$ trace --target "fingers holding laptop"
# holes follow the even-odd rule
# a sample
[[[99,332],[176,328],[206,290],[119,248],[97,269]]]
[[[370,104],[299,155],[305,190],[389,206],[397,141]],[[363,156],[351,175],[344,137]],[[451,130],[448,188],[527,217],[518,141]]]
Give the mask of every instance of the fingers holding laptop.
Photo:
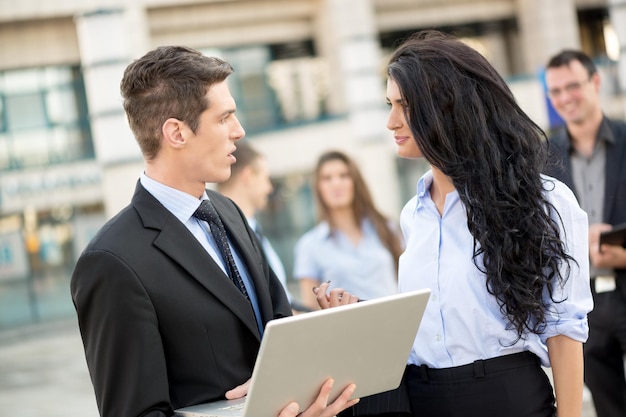
[[[248,392],[251,380],[252,379],[248,379],[245,383],[234,388],[226,392],[225,395],[226,399],[237,399],[246,396]]]
[[[334,383],[334,379],[328,379],[322,386],[318,395],[314,403],[310,405],[307,409],[300,413],[298,403],[294,402],[289,403],[281,412],[277,417],[331,417],[359,402],[359,399],[350,399],[356,388],[355,384],[348,385],[334,402],[328,405],[328,399]],[[240,398],[246,396],[249,390],[251,379],[244,383],[226,392],[225,397],[230,400]]]
[[[356,387],[354,383],[347,386],[336,400],[328,405],[328,399],[334,383],[334,379],[328,379],[323,385],[316,400],[305,410],[299,413],[299,405],[294,402],[288,404],[280,413],[277,417],[332,417],[344,410],[358,403],[360,399],[350,399]]]
[[[331,281],[327,281],[313,288],[313,292],[316,296],[317,301],[320,308],[324,309],[337,306],[351,304],[359,301],[358,297],[348,292],[341,288],[335,288],[329,291],[328,290]]]

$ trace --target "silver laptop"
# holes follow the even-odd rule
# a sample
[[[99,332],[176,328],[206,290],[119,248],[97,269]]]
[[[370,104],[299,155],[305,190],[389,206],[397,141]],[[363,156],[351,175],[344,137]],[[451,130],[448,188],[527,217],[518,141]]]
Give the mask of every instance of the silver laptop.
[[[289,402],[297,401],[302,410],[314,402],[324,381],[332,377],[336,381],[330,396],[330,402],[335,400],[349,383],[356,383],[356,390],[352,398],[362,397],[397,388],[400,383],[420,322],[430,295],[430,289],[424,289],[270,321],[267,325],[253,372],[249,391],[246,397],[235,400],[225,400],[186,407],[176,410],[177,415],[187,417],[276,417]]]

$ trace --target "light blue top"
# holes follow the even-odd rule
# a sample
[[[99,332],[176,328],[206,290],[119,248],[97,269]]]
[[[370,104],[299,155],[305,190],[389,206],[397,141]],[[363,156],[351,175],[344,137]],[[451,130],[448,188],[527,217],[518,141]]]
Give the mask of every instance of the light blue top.
[[[143,187],[151,194],[169,211],[179,220],[185,225],[223,271],[227,275],[226,263],[222,257],[210,231],[208,223],[193,217],[193,214],[199,206],[202,200],[208,199],[206,191],[200,200],[189,194],[165,185],[154,180],[142,173],[140,180]],[[261,317],[254,285],[250,277],[246,267],[233,244],[229,240],[229,244],[237,267],[239,271],[245,286],[253,308],[257,321],[257,325],[262,336],[263,334],[263,329]]]
[[[329,288],[341,288],[365,300],[398,293],[395,266],[392,255],[384,246],[380,240],[371,221],[365,219],[362,224],[362,238],[358,245],[354,245],[343,232],[336,231],[332,236],[327,222],[322,222],[302,236],[298,241],[295,248],[294,275],[295,279],[309,278],[316,279],[321,282],[331,281]]]
[[[544,366],[549,366],[546,339],[561,334],[581,342],[586,341],[588,334],[587,314],[593,307],[589,280],[587,215],[579,206],[571,190],[553,178],[544,177],[545,191],[548,200],[560,214],[562,223],[556,214],[552,216],[560,227],[566,250],[579,264],[573,264],[565,287],[555,286],[554,300],[566,300],[552,305],[547,315],[545,334],[531,334],[511,345],[516,339],[516,331],[509,330],[494,296],[487,292],[484,275],[476,267],[473,260],[473,239],[468,229],[465,208],[456,191],[447,195],[441,217],[429,193],[433,179],[431,170],[418,181],[417,195],[406,204],[401,213],[401,227],[405,237],[406,249],[400,258],[399,275],[399,287],[402,292],[429,287],[432,292],[409,358],[409,363],[439,368],[458,366],[475,361],[528,350],[538,355]],[[560,272],[566,277],[565,265]]]

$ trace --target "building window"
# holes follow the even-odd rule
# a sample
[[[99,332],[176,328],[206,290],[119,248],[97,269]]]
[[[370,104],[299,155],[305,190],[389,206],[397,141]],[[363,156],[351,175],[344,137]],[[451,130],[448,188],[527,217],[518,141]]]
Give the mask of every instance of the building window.
[[[325,105],[328,94],[328,70],[323,59],[315,56],[311,42],[296,42],[292,44],[261,46],[250,46],[220,50],[212,49],[201,50],[205,55],[222,57],[234,67],[235,71],[228,79],[229,86],[238,106],[238,116],[247,133],[256,133],[320,120],[328,116]]]
[[[279,256],[284,266],[289,283],[293,286],[294,248],[296,243],[303,234],[315,226],[317,217],[314,193],[312,189],[312,179],[310,173],[293,173],[282,177],[273,177],[272,182],[274,190],[269,199],[268,206],[258,216],[264,232]]]
[[[72,270],[78,257],[89,241],[106,221],[102,204],[72,206],[64,205],[38,210],[31,207],[25,207],[22,213],[0,216],[0,330],[27,324],[71,317],[75,313],[68,289]]]
[[[78,67],[63,66],[16,70],[0,72],[0,152],[0,171],[29,168],[76,161],[94,157],[93,145],[90,133],[86,100],[82,75]]]
[[[7,124],[13,131],[28,130],[32,130],[47,127],[43,98],[42,93],[24,93],[26,94],[6,95]]]

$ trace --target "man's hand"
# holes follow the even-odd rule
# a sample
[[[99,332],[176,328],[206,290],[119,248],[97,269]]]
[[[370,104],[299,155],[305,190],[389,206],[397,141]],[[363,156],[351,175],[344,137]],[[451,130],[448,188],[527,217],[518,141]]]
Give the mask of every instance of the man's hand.
[[[613,226],[603,223],[590,225],[589,230],[589,251],[591,263],[598,268],[626,268],[626,249],[615,245],[600,245],[600,235],[602,232],[611,230]]]
[[[237,399],[246,396],[248,392],[250,384],[250,378],[249,380],[245,382],[245,383],[234,388],[226,392],[225,397],[230,400],[231,399]]]
[[[351,304],[359,301],[358,297],[348,292],[341,288],[336,288],[327,293],[330,282],[324,282],[319,286],[313,288],[313,292],[316,296],[316,299],[321,309],[324,309],[337,306]]]
[[[328,404],[328,397],[335,381],[329,378],[323,385],[317,398],[314,403],[310,405],[307,409],[299,413],[300,406],[294,402],[288,404],[280,413],[277,417],[331,417],[335,416],[340,412],[358,403],[359,399],[349,400],[357,386],[353,384],[348,385],[337,399],[333,403]]]

